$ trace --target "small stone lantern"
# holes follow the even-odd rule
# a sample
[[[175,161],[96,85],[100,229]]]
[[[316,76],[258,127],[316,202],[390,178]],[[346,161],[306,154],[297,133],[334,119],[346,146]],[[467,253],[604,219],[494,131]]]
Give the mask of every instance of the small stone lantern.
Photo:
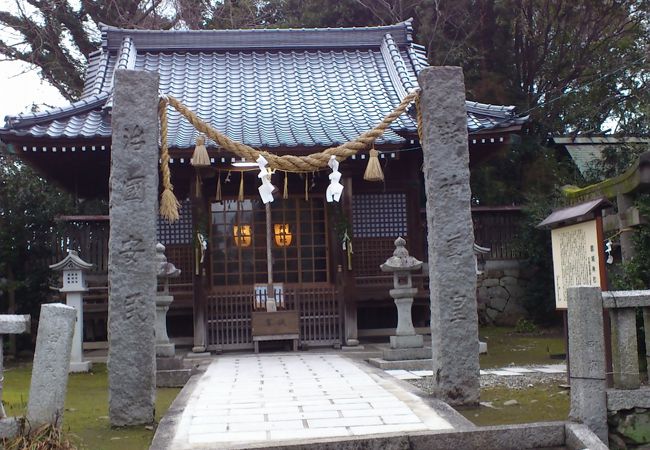
[[[410,255],[405,247],[406,241],[400,237],[395,241],[396,248],[392,256],[380,267],[383,272],[393,272],[394,288],[388,291],[396,304],[398,320],[395,336],[390,337],[390,349],[415,349],[423,347],[423,336],[416,334],[412,321],[411,312],[413,298],[417,291],[412,285],[412,273],[422,268],[422,262]],[[421,355],[402,355],[405,357],[391,357],[384,352],[384,359],[422,359]],[[429,353],[426,357],[432,357]]]
[[[156,343],[155,345],[157,357],[173,357],[175,354],[175,346],[170,340],[167,333],[166,316],[170,305],[173,301],[173,296],[169,294],[169,278],[179,277],[181,271],[168,261],[164,253],[166,248],[159,242],[156,246],[156,259],[158,267],[158,279],[159,291],[156,296],[156,316],[155,329]]]
[[[83,361],[83,293],[88,290],[84,278],[84,273],[91,268],[93,265],[82,260],[74,250],[68,250],[68,254],[61,262],[48,266],[55,271],[61,271],[63,280],[62,287],[59,291],[66,294],[66,304],[75,308],[77,315],[73,339],[73,343],[71,353],[70,372],[88,372],[92,365],[90,361]]]

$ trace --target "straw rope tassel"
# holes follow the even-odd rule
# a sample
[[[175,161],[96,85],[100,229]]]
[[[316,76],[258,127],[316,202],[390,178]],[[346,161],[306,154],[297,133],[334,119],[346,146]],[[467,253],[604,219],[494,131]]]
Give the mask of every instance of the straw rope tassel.
[[[288,172],[285,172],[284,182],[283,199],[288,199]]]
[[[166,108],[168,102],[167,98],[161,98],[159,105],[159,115],[161,131],[161,159],[160,166],[162,178],[163,191],[160,200],[160,215],[169,222],[176,222],[179,218],[179,210],[180,204],[173,192],[173,186],[170,181],[171,177],[169,162],[170,159],[167,138],[168,134],[168,129]]]
[[[222,200],[222,196],[221,177],[221,172],[219,171],[217,176],[217,180],[216,191],[215,200],[221,202]]]
[[[196,140],[196,144],[191,161],[191,165],[195,167],[206,167],[210,166],[210,160],[205,144],[205,138],[203,135],[199,135]]]
[[[241,174],[240,179],[239,191],[238,196],[238,201],[242,202],[243,200],[244,202],[244,171],[241,171],[240,174]]]
[[[384,176],[378,157],[379,152],[373,147],[369,152],[369,158],[368,162],[363,178],[367,181],[384,181]]]

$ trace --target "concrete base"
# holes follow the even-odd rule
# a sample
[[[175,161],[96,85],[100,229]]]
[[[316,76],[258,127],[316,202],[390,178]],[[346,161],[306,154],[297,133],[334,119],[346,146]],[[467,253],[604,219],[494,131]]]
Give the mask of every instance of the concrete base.
[[[358,346],[359,344],[359,340],[357,339],[347,339],[346,345],[351,347]]]
[[[433,366],[432,365],[432,358],[427,359],[405,360],[390,361],[380,358],[371,358],[367,360],[370,364],[383,370],[392,370],[396,369],[411,370],[431,370]]]
[[[192,374],[190,369],[175,369],[173,370],[158,370],[156,373],[156,387],[183,387],[187,382]]]
[[[361,351],[365,350],[365,346],[361,345],[358,345],[354,346],[343,346],[341,347],[341,351],[346,352],[350,352]]]
[[[84,361],[80,362],[71,362],[70,365],[69,369],[69,373],[85,373],[89,372],[92,367],[92,362],[88,361]]]
[[[488,353],[488,349],[487,344],[488,343],[479,341],[479,354],[486,354]]]
[[[419,348],[406,348],[388,349],[383,351],[383,359],[388,361],[411,360],[423,359],[427,359],[431,360],[432,356],[432,351],[431,347],[421,347]]]
[[[423,346],[423,335],[398,335],[396,336],[390,336],[390,345],[391,349],[422,348]],[[410,359],[419,359],[417,358],[407,358]]]
[[[192,352],[195,353],[202,353],[206,352],[206,347],[202,346],[195,346],[192,348]]]
[[[14,417],[8,417],[0,419],[0,439],[6,439],[4,438],[10,439],[15,437],[18,433],[20,425],[18,418]]]
[[[173,357],[175,353],[175,344],[171,343],[156,343],[155,348],[156,353],[156,357]]]

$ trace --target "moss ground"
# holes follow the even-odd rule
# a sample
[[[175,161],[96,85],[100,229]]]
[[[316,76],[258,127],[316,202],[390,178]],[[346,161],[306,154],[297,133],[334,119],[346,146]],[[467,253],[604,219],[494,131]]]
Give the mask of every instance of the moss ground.
[[[513,389],[501,386],[482,388],[480,396],[482,402],[491,402],[494,408],[484,407],[459,410],[465,417],[477,425],[495,425],[525,423],[543,421],[566,420],[569,412],[569,391],[560,387],[557,383],[542,383],[523,389]],[[565,345],[561,330],[544,330],[543,332],[530,335],[516,334],[512,328],[490,327],[479,329],[479,337],[488,343],[488,355],[480,355],[480,367],[484,369],[510,366],[558,364],[564,362]],[[504,407],[503,403],[510,400],[516,400],[518,404]]]
[[[94,364],[92,373],[86,374],[70,374],[65,406],[63,429],[75,436],[80,448],[91,450],[139,450],[148,448],[154,433],[153,428],[148,429],[143,426],[111,429],[108,418],[108,376],[105,364]],[[31,374],[31,364],[8,364],[5,368],[5,379],[3,397],[8,416],[21,416],[25,414]],[[157,389],[156,402],[156,421],[160,419],[180,390],[171,388]]]

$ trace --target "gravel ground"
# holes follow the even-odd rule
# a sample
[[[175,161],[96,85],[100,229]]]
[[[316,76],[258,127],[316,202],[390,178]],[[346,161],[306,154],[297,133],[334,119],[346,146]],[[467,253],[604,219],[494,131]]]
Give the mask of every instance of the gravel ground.
[[[500,387],[518,390],[525,389],[541,385],[554,385],[558,386],[567,384],[567,378],[566,374],[552,374],[536,372],[513,376],[480,375],[480,385],[482,389]],[[411,383],[429,393],[432,392],[431,386],[433,379],[432,377],[426,377],[416,380],[407,380]]]

